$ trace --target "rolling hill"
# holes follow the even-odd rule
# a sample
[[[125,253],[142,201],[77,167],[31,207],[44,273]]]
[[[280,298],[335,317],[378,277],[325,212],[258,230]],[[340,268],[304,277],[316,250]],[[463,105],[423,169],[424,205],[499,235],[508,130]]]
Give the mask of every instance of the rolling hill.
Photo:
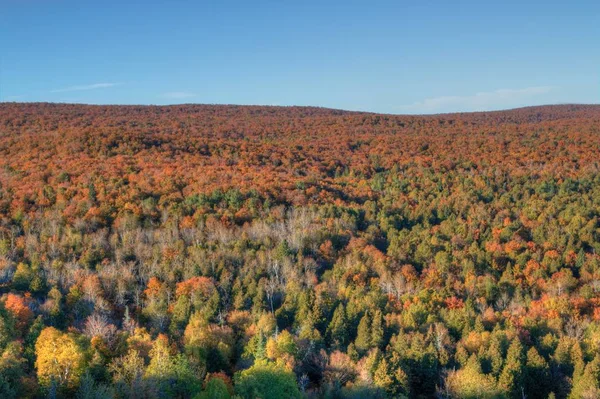
[[[1,103],[0,114],[0,397],[38,397],[54,392],[67,397],[99,392],[106,397],[257,397],[488,397],[593,397],[599,384],[600,340],[600,105],[556,105],[491,112],[414,116],[388,115],[317,108],[216,105],[110,106],[40,103]]]

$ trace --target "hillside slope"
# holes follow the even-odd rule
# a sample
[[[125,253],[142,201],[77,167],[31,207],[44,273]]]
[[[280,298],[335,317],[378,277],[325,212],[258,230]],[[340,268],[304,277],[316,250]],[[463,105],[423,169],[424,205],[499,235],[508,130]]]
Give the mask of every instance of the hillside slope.
[[[242,397],[508,398],[599,397],[600,349],[600,105],[572,105],[533,107],[496,112],[414,116],[381,115],[318,108],[191,105],[161,107],[0,103],[0,397],[44,397],[56,393],[65,397],[230,397],[231,392]]]
[[[396,116],[349,112],[317,108],[189,105],[157,107],[149,106],[97,106],[50,104],[0,104],[0,164],[3,184],[13,190],[17,198],[34,205],[44,183],[54,184],[61,173],[69,173],[69,183],[64,188],[75,196],[81,195],[90,179],[124,179],[126,183],[113,191],[133,186],[150,187],[160,196],[185,196],[192,192],[204,192],[235,187],[244,190],[254,189],[289,203],[305,203],[315,200],[351,199],[360,202],[372,197],[374,192],[358,184],[361,179],[348,179],[348,173],[368,179],[378,172],[396,165],[401,168],[419,165],[438,171],[448,168],[472,168],[483,164],[513,174],[550,174],[565,177],[595,167],[599,140],[600,106],[572,105],[523,108],[508,111],[427,116]],[[143,192],[127,200],[142,200]],[[118,191],[119,198],[128,194]],[[127,181],[130,174],[136,182]]]

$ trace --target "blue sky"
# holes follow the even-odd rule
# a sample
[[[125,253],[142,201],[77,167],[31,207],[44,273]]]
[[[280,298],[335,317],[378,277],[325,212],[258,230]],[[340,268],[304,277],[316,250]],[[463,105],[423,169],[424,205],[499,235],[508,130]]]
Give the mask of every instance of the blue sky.
[[[555,103],[600,103],[600,2],[596,1],[338,1],[184,1],[0,0],[0,101],[40,101],[103,104],[152,104],[209,103],[284,105],[309,105],[389,113],[427,113],[486,110]]]

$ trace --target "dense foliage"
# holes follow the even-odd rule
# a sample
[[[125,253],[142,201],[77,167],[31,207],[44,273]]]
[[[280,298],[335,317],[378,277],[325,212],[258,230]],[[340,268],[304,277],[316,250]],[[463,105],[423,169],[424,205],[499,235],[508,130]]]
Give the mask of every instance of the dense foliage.
[[[159,398],[436,397],[445,398],[600,398],[600,106],[537,107],[501,112],[431,116],[392,116],[295,107],[178,106],[164,107],[102,106],[0,103],[0,397]]]

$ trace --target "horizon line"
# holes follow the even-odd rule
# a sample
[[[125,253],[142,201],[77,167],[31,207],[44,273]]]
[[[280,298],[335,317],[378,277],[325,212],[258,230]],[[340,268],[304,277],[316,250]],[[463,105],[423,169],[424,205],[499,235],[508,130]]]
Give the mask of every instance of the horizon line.
[[[596,106],[600,107],[600,103],[556,103],[536,105],[527,105],[519,107],[500,109],[496,109],[473,111],[462,111],[427,113],[391,113],[370,111],[352,110],[315,105],[284,105],[262,104],[246,104],[224,103],[188,103],[166,104],[141,104],[97,103],[37,101],[0,101],[0,107],[7,104],[16,105],[63,105],[76,106],[99,107],[157,107],[162,108],[184,106],[240,107],[284,108],[310,108],[352,113],[398,116],[434,116],[466,114],[498,113],[532,108],[536,108],[570,106]]]

